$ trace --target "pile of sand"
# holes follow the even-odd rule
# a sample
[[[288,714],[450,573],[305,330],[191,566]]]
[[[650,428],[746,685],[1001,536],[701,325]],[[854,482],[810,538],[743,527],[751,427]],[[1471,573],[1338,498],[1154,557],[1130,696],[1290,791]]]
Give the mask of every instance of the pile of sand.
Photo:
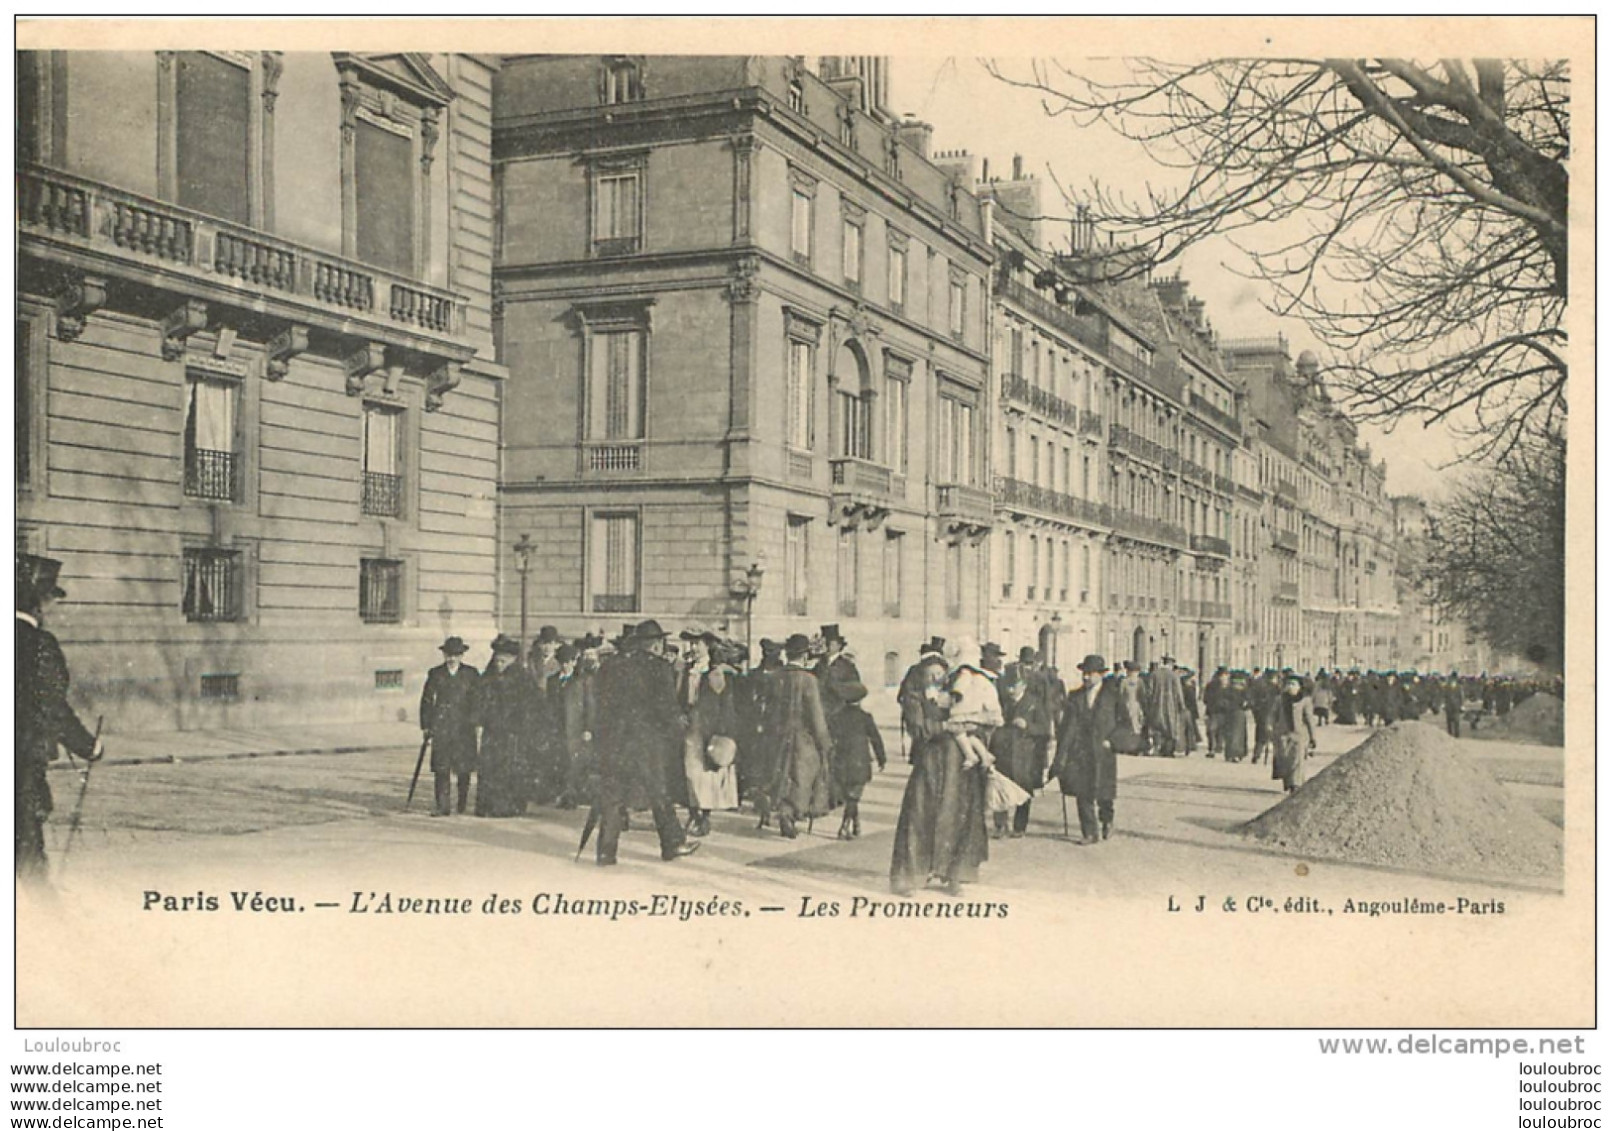
[[[1564,703],[1552,694],[1538,692],[1530,696],[1501,718],[1485,719],[1478,728],[1470,732],[1472,736],[1481,739],[1538,743],[1564,747]]]
[[[1401,722],[1382,730],[1339,758],[1286,799],[1241,828],[1245,837],[1305,855],[1436,873],[1467,875],[1541,876],[1561,873],[1563,866],[1563,832],[1463,755],[1457,743],[1438,728],[1415,722]]]

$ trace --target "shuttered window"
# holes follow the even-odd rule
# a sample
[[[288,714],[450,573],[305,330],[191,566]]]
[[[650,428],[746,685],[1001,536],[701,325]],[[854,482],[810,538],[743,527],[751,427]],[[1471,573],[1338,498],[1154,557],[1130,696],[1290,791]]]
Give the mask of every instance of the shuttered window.
[[[589,549],[590,581],[592,611],[596,613],[626,613],[639,611],[639,520],[637,514],[597,514],[592,517]]]
[[[595,333],[591,341],[589,405],[589,440],[615,440],[642,439],[644,435],[643,422],[643,333],[637,329]]]

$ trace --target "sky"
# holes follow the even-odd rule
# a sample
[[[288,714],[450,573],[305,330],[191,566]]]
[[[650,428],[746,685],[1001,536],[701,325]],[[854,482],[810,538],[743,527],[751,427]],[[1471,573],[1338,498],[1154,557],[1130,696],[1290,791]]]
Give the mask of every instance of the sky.
[[[1043,180],[1043,204],[1049,216],[1067,214],[1055,183],[1077,190],[1086,186],[1094,175],[1110,186],[1143,191],[1145,185],[1168,177],[1139,147],[1104,127],[1081,129],[1065,118],[1048,119],[1037,95],[993,79],[977,59],[961,57],[938,59],[897,57],[891,65],[891,110],[913,114],[934,126],[932,150],[965,150],[988,159],[992,177],[1009,177],[1014,155],[1022,155],[1025,173],[1037,175]],[[1301,320],[1276,318],[1264,305],[1269,289],[1235,272],[1248,270],[1246,258],[1227,240],[1211,239],[1188,251],[1180,261],[1181,274],[1207,305],[1206,314],[1222,337],[1266,337],[1284,333],[1295,358],[1303,349],[1313,349],[1324,365],[1328,354]],[[1442,468],[1456,456],[1456,443],[1446,430],[1409,422],[1388,433],[1374,425],[1361,425],[1361,440],[1388,463],[1387,489],[1392,493],[1440,497],[1452,474]]]

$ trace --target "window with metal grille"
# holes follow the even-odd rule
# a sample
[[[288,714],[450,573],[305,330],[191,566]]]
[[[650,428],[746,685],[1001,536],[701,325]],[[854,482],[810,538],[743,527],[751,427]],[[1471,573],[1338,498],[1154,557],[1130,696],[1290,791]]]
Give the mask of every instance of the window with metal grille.
[[[221,673],[219,674],[205,674],[200,677],[199,696],[201,700],[212,702],[233,702],[239,700],[239,673]]]
[[[403,415],[401,411],[391,407],[377,404],[364,404],[364,457],[362,495],[362,512],[367,515],[394,517],[401,516],[403,509],[403,480],[400,455]]]
[[[241,554],[235,550],[199,549],[185,549],[183,556],[184,577],[183,598],[183,612],[189,622],[217,622],[238,620],[241,614]]]
[[[192,374],[184,435],[184,490],[186,495],[197,498],[221,501],[234,501],[237,497],[239,462],[236,443],[236,399],[239,391],[234,383]]]
[[[404,669],[383,669],[374,671],[374,685],[376,691],[402,691],[404,687]]]
[[[360,561],[359,613],[364,623],[398,623],[401,618],[401,606],[403,562],[391,559],[367,558]]]
[[[592,611],[596,613],[633,613],[639,611],[639,517],[635,514],[594,514],[591,524],[589,555]]]

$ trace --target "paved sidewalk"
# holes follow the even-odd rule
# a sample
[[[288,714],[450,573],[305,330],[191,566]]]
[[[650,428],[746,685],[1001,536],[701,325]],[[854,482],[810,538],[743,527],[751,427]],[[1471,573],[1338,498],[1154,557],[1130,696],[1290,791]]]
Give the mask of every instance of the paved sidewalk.
[[[275,727],[270,728],[144,732],[107,736],[105,765],[163,764],[226,758],[274,757],[287,755],[346,753],[420,744],[421,734],[417,724],[409,722],[378,722]],[[52,768],[64,771],[74,767],[66,757],[52,764]]]

